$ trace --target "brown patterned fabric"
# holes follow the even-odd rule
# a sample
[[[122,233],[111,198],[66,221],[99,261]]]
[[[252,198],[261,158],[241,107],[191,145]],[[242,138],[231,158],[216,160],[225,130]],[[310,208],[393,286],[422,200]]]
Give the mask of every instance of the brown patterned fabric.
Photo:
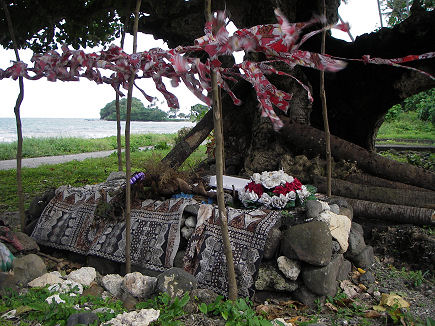
[[[262,209],[246,210],[227,208],[228,224],[230,240],[232,246],[239,296],[244,297],[252,297],[254,293],[254,283],[263,254],[264,246],[268,233],[280,218],[280,212]],[[218,293],[228,297],[227,269],[220,226],[218,209],[208,205],[201,205],[198,215],[198,220],[196,228],[189,241],[184,259],[185,269],[196,277],[199,287],[208,288]]]
[[[67,250],[85,255],[93,255],[119,262],[125,262],[125,222],[117,222],[96,217],[94,213],[99,202],[105,199],[109,204],[111,199],[110,194],[115,193],[124,186],[124,182],[114,185],[102,184],[77,188],[63,186],[56,190],[56,195],[44,210],[32,234],[33,238],[41,245]],[[175,255],[179,247],[180,237],[180,226],[181,216],[185,206],[192,201],[180,198],[163,201],[146,200],[139,204],[132,207],[131,214],[131,262],[154,271],[163,271],[172,267]],[[106,194],[107,198],[102,197],[102,193]]]

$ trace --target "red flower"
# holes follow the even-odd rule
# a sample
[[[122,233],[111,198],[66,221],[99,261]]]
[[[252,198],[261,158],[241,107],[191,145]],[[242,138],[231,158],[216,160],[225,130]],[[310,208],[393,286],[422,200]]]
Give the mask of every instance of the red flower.
[[[300,190],[302,187],[302,183],[296,178],[294,178],[294,181],[292,183],[295,189],[296,190]]]
[[[260,184],[258,184],[253,181],[249,183],[245,186],[245,191],[248,190],[255,193],[260,197],[261,197],[264,191],[263,186]]]
[[[287,182],[285,186],[276,186],[274,190],[273,189],[273,193],[277,194],[278,195],[282,194],[285,195],[290,191],[287,189],[287,185],[289,185]]]

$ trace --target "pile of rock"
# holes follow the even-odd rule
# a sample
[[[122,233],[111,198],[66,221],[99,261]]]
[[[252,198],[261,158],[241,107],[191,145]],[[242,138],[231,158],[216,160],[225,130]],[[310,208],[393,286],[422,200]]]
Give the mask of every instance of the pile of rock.
[[[306,210],[296,211],[294,215],[283,217],[281,225],[275,226],[270,232],[266,245],[262,262],[255,285],[257,290],[285,292],[307,305],[313,305],[316,300],[335,295],[338,287],[338,282],[349,278],[352,266],[367,269],[374,263],[373,247],[365,245],[362,226],[352,221],[352,209],[345,201],[337,200],[330,200],[329,203],[316,200],[306,202]]]
[[[296,209],[293,213],[283,215],[280,223],[271,229],[264,250],[264,257],[259,269],[255,286],[257,291],[271,291],[287,294],[306,304],[311,305],[318,299],[327,296],[334,296],[337,290],[338,281],[348,279],[352,266],[367,269],[374,263],[373,247],[365,245],[362,226],[352,221],[353,216],[352,207],[342,200],[336,199],[325,199],[325,201],[315,200],[308,201],[305,207]],[[133,266],[133,270],[137,270],[145,274],[154,276],[144,277],[139,280],[139,276],[129,276],[131,284],[142,284],[147,290],[141,289],[141,296],[135,292],[131,293],[125,289],[121,291],[118,286],[124,278],[120,276],[108,276],[102,284],[103,287],[109,287],[112,294],[133,302],[126,293],[136,298],[142,298],[150,295],[156,291],[163,292],[156,280],[167,276],[163,273],[159,275]],[[182,260],[188,241],[195,229],[199,205],[187,205],[180,222],[181,238],[180,246],[174,262],[175,270],[180,271],[183,267]],[[24,283],[30,281],[44,273],[45,266],[38,267],[39,262],[36,255],[28,255],[14,260],[14,282]],[[102,274],[122,274],[123,265],[95,257],[88,257],[86,265],[95,267]],[[35,252],[39,249],[32,239],[20,233],[20,238],[28,250]],[[2,281],[8,280],[10,276],[0,275]],[[196,284],[194,277],[189,274],[191,282]],[[113,282],[110,287],[108,281]],[[113,284],[117,284],[114,291]],[[5,282],[10,284],[12,280]]]
[[[263,260],[260,266],[255,286],[257,291],[279,292],[287,294],[308,305],[313,305],[317,299],[323,300],[327,296],[334,296],[337,291],[339,282],[348,279],[353,265],[357,268],[368,269],[374,262],[374,255],[373,248],[365,244],[362,226],[352,221],[353,217],[352,207],[345,200],[335,199],[330,199],[326,201],[314,200],[307,201],[305,208],[296,209],[293,214],[283,216],[280,223],[270,230],[264,250]],[[186,244],[195,228],[199,205],[188,205],[184,213],[181,223],[181,232],[182,240],[177,257],[183,257]],[[183,267],[181,258],[174,260],[175,267]]]
[[[173,268],[162,273],[155,277],[147,276],[137,272],[127,274],[123,277],[117,274],[111,274],[102,276],[92,267],[83,267],[63,276],[57,271],[47,273],[45,263],[38,255],[30,254],[14,260],[13,273],[0,273],[2,275],[9,275],[8,279],[2,278],[1,282],[4,288],[17,288],[17,283],[21,288],[32,287],[43,287],[48,286],[48,290],[54,293],[45,300],[49,303],[61,304],[66,302],[58,295],[63,293],[72,296],[88,294],[104,298],[115,297],[123,301],[124,307],[128,310],[133,311],[137,302],[143,301],[158,293],[167,293],[172,297],[182,297],[187,290],[193,294],[196,289],[197,283],[194,277],[182,269]],[[136,323],[147,325],[158,318],[158,311],[151,309],[144,309],[140,310],[116,316],[110,324],[115,325],[132,325]],[[86,324],[92,323],[98,320],[97,311],[88,311],[90,312],[73,314],[68,320],[67,325]],[[4,318],[14,318],[16,312],[10,310]],[[218,296],[211,292],[212,301]]]

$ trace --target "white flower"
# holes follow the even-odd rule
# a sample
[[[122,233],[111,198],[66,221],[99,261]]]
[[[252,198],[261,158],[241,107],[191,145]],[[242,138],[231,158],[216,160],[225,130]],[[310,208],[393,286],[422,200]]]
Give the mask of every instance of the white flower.
[[[284,181],[290,183],[291,183],[295,180],[294,179],[293,177],[288,175],[284,173],[283,178]]]
[[[286,196],[287,200],[290,201],[296,200],[296,193],[293,191],[291,191],[287,193]]]
[[[282,175],[279,173],[277,173],[271,176],[271,181],[273,182],[274,186],[275,187],[285,183],[285,181],[283,179]]]
[[[304,197],[306,197],[310,196],[311,193],[309,192],[305,185],[302,185],[301,187],[301,191]]]
[[[248,206],[248,202],[254,202],[258,200],[258,195],[254,192],[242,190],[240,190],[239,193],[239,198],[242,203],[246,206]]]
[[[275,208],[281,209],[285,207],[287,203],[287,197],[282,194],[279,195],[281,196],[273,196],[272,199],[272,206]]]
[[[274,181],[272,179],[268,178],[268,179],[262,181],[262,184],[265,188],[270,189],[274,188],[276,186]]]
[[[261,182],[263,186],[269,189],[272,189],[277,186],[281,184],[282,180],[281,175],[279,171],[271,171],[273,172],[264,171],[261,176]]]
[[[256,184],[261,183],[261,175],[258,173],[254,173],[251,178],[252,181],[256,183]]]
[[[265,206],[268,207],[270,207],[272,203],[272,197],[270,197],[267,193],[263,193],[261,197],[259,198],[259,202]]]
[[[245,193],[245,199],[249,201],[257,201],[259,199],[258,195],[254,192],[249,191]]]
[[[300,190],[297,190],[296,192],[299,197],[300,201],[303,202],[306,197],[310,196],[310,193],[304,185],[303,185]]]

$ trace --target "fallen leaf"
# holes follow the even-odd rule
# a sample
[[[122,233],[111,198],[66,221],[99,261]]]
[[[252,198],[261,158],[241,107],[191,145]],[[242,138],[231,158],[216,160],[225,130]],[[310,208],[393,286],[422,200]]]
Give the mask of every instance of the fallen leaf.
[[[366,271],[360,268],[357,268],[357,269],[360,274],[365,274],[366,272]]]
[[[268,316],[266,317],[273,319],[279,317],[283,314],[283,309],[281,306],[273,304],[269,304],[267,305],[258,305],[255,310],[259,314],[264,314]]]
[[[294,300],[288,300],[286,301],[280,302],[280,305],[283,306],[294,308],[296,310],[307,307],[302,303],[298,301]]]
[[[363,284],[359,283],[361,284],[358,284],[358,286],[361,290],[366,291],[367,291],[367,287]]]
[[[338,312],[338,310],[334,305],[329,302],[328,302],[324,304],[326,305],[325,306],[329,308],[331,311]]]
[[[343,298],[345,299],[336,300],[335,303],[337,306],[344,307],[349,307],[354,301],[353,299],[349,298]]]
[[[386,308],[382,306],[378,305],[374,306],[371,308],[376,311],[385,312],[386,310]]]
[[[340,287],[349,299],[353,298],[358,295],[358,291],[359,293],[360,291],[359,287],[354,284],[350,281],[348,280],[344,280],[340,282]]]
[[[365,312],[364,316],[367,318],[378,318],[382,316],[384,316],[378,311],[374,310],[370,310],[366,312]]]
[[[293,317],[288,321],[292,324],[296,324],[298,322],[306,322],[312,320],[307,317],[303,316],[295,316],[297,317]]]
[[[393,293],[388,294],[384,293],[383,293],[381,297],[380,304],[382,306],[387,306],[391,307],[396,306],[399,308],[407,308],[411,306],[408,302],[398,295]]]

